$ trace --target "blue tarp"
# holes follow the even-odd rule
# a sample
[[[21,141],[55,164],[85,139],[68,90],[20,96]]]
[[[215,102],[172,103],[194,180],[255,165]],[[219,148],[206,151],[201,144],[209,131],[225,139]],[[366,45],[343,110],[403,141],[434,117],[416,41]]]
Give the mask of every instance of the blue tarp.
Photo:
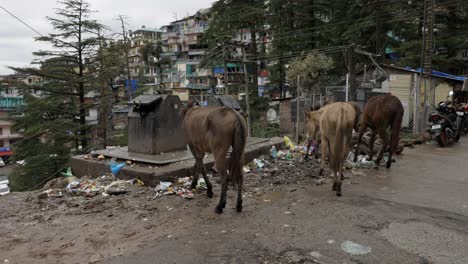
[[[432,76],[441,77],[450,79],[458,81],[464,81],[468,79],[468,77],[458,76],[446,73],[445,73],[438,71],[432,70]],[[410,67],[405,67],[405,69],[413,71],[419,73],[421,73],[421,68],[413,69]]]

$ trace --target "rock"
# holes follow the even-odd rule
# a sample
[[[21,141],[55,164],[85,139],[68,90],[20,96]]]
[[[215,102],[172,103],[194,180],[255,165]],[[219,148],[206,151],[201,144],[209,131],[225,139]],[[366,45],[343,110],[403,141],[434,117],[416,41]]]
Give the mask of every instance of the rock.
[[[102,255],[100,254],[96,254],[92,255],[89,259],[88,263],[90,263],[91,264],[100,262],[104,259]]]
[[[364,176],[364,177],[368,175],[362,171],[356,169],[352,169],[351,172],[354,176]]]
[[[41,200],[42,199],[47,199],[48,198],[48,194],[46,192],[42,192],[38,194],[37,197],[37,198]]]
[[[324,178],[320,178],[322,179],[318,179],[316,182],[317,187],[318,185],[322,185],[326,183],[326,180]]]

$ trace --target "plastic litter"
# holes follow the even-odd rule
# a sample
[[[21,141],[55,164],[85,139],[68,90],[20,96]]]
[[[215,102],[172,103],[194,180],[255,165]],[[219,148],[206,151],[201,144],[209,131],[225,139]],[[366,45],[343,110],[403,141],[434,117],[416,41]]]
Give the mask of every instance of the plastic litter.
[[[66,172],[61,172],[61,175],[64,177],[73,177],[72,171],[71,167],[68,167]]]
[[[99,155],[98,158],[98,160],[102,161],[105,160],[105,156],[103,155]]]
[[[276,146],[272,146],[270,150],[270,156],[272,159],[276,159],[277,155],[277,151],[275,147]]]
[[[198,181],[196,188],[199,189],[207,189],[206,181],[203,178],[199,178]]]
[[[129,181],[131,184],[131,185],[135,185],[136,184],[140,186],[144,186],[144,182],[137,178],[136,178],[134,179],[133,179]]]
[[[249,173],[250,172],[250,168],[248,166],[244,166],[243,168],[243,172],[245,173]]]
[[[259,159],[254,159],[254,162],[257,168],[257,169],[261,169],[265,166],[264,162],[263,162]]]
[[[127,193],[128,191],[127,187],[130,183],[130,181],[126,181],[121,180],[113,182],[112,183],[108,185],[104,188],[104,192],[110,195],[118,195]]]
[[[290,138],[286,136],[283,139],[285,145],[292,150],[294,150],[296,147],[292,142]]]
[[[191,178],[189,177],[182,177],[184,178],[179,178],[177,184],[180,185],[187,187],[191,185]]]
[[[285,153],[286,152],[280,151],[277,152],[277,157],[278,159],[282,159],[284,157]]]
[[[156,192],[163,191],[167,191],[169,187],[173,186],[172,185],[172,182],[159,182],[161,183],[157,185],[155,189]]]
[[[363,255],[371,253],[372,248],[368,246],[364,246],[351,241],[346,241],[341,244],[341,246],[342,250],[352,255]]]
[[[118,175],[118,174],[122,168],[126,166],[126,163],[117,163],[113,161],[111,161],[110,165],[110,169],[112,173],[114,176]]]

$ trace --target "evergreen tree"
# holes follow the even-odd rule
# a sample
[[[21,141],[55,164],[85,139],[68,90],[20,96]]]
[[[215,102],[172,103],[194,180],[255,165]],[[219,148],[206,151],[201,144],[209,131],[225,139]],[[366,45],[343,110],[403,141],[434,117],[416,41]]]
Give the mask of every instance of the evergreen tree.
[[[42,85],[24,87],[26,95],[26,106],[23,111],[24,115],[16,121],[16,129],[21,130],[25,138],[14,146],[16,160],[25,159],[25,165],[20,167],[12,182],[16,182],[17,189],[39,187],[43,181],[55,175],[52,168],[60,167],[68,160],[71,147],[82,147],[83,152],[89,148],[89,132],[90,127],[86,125],[86,112],[90,105],[85,102],[85,95],[90,91],[96,90],[95,86],[100,77],[95,70],[99,68],[101,56],[97,54],[99,43],[98,32],[103,26],[89,17],[92,12],[88,3],[82,0],[66,0],[59,2],[62,6],[56,10],[56,17],[47,17],[54,29],[54,33],[37,38],[37,41],[46,42],[52,46],[52,50],[42,50],[34,53],[38,58],[38,68],[12,68],[18,72],[43,77],[44,81]],[[45,96],[38,98],[27,95],[30,89],[43,91]]]

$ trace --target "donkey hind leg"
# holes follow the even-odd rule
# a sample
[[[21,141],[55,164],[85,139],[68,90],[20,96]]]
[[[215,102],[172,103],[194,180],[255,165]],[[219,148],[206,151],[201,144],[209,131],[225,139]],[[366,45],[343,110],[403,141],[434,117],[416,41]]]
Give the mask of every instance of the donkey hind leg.
[[[324,135],[323,137],[322,135],[321,150],[321,164],[320,168],[319,175],[323,175],[325,163],[325,158],[327,155],[327,151],[326,149],[328,145],[328,142]]]
[[[342,192],[341,188],[342,188],[343,173],[343,169],[342,162],[340,162],[340,165],[338,170],[335,174],[336,190],[336,194],[339,198],[340,197],[342,196]]]
[[[194,166],[193,177],[191,185],[191,189],[195,189],[198,182],[199,174],[199,160],[200,159],[196,158]],[[203,164],[203,160],[201,163]]]
[[[332,191],[336,191],[337,189],[337,177],[338,177],[335,172],[332,172],[332,181],[333,179]]]
[[[218,167],[219,168],[217,168],[221,176],[221,186],[222,184],[220,199],[219,203],[216,208],[216,213],[222,213],[226,205],[226,201],[228,185],[228,178],[226,166],[226,157],[227,151],[226,151],[222,153],[216,153],[215,156],[216,163]]]
[[[243,173],[241,173],[238,177],[238,190],[237,203],[236,208],[237,212],[241,212],[243,207],[242,206],[243,201],[242,200],[242,196],[243,178]]]
[[[207,197],[212,198],[213,196],[212,185],[209,180],[207,176],[205,168],[202,161],[200,165],[201,166],[202,174],[206,184],[207,188]]]
[[[369,144],[370,153],[369,156],[369,160],[372,161],[373,159],[374,148],[374,144],[376,139],[376,136],[377,132],[373,130],[372,130],[370,139]]]
[[[378,132],[380,137],[382,141],[382,147],[375,162],[375,169],[378,169],[384,153],[387,148],[389,143],[388,140],[386,130],[383,128],[379,128],[377,132]]]
[[[315,142],[315,150],[314,148],[315,155],[315,159],[318,159],[319,157],[319,152],[320,142],[320,138],[318,137],[316,137]]]

